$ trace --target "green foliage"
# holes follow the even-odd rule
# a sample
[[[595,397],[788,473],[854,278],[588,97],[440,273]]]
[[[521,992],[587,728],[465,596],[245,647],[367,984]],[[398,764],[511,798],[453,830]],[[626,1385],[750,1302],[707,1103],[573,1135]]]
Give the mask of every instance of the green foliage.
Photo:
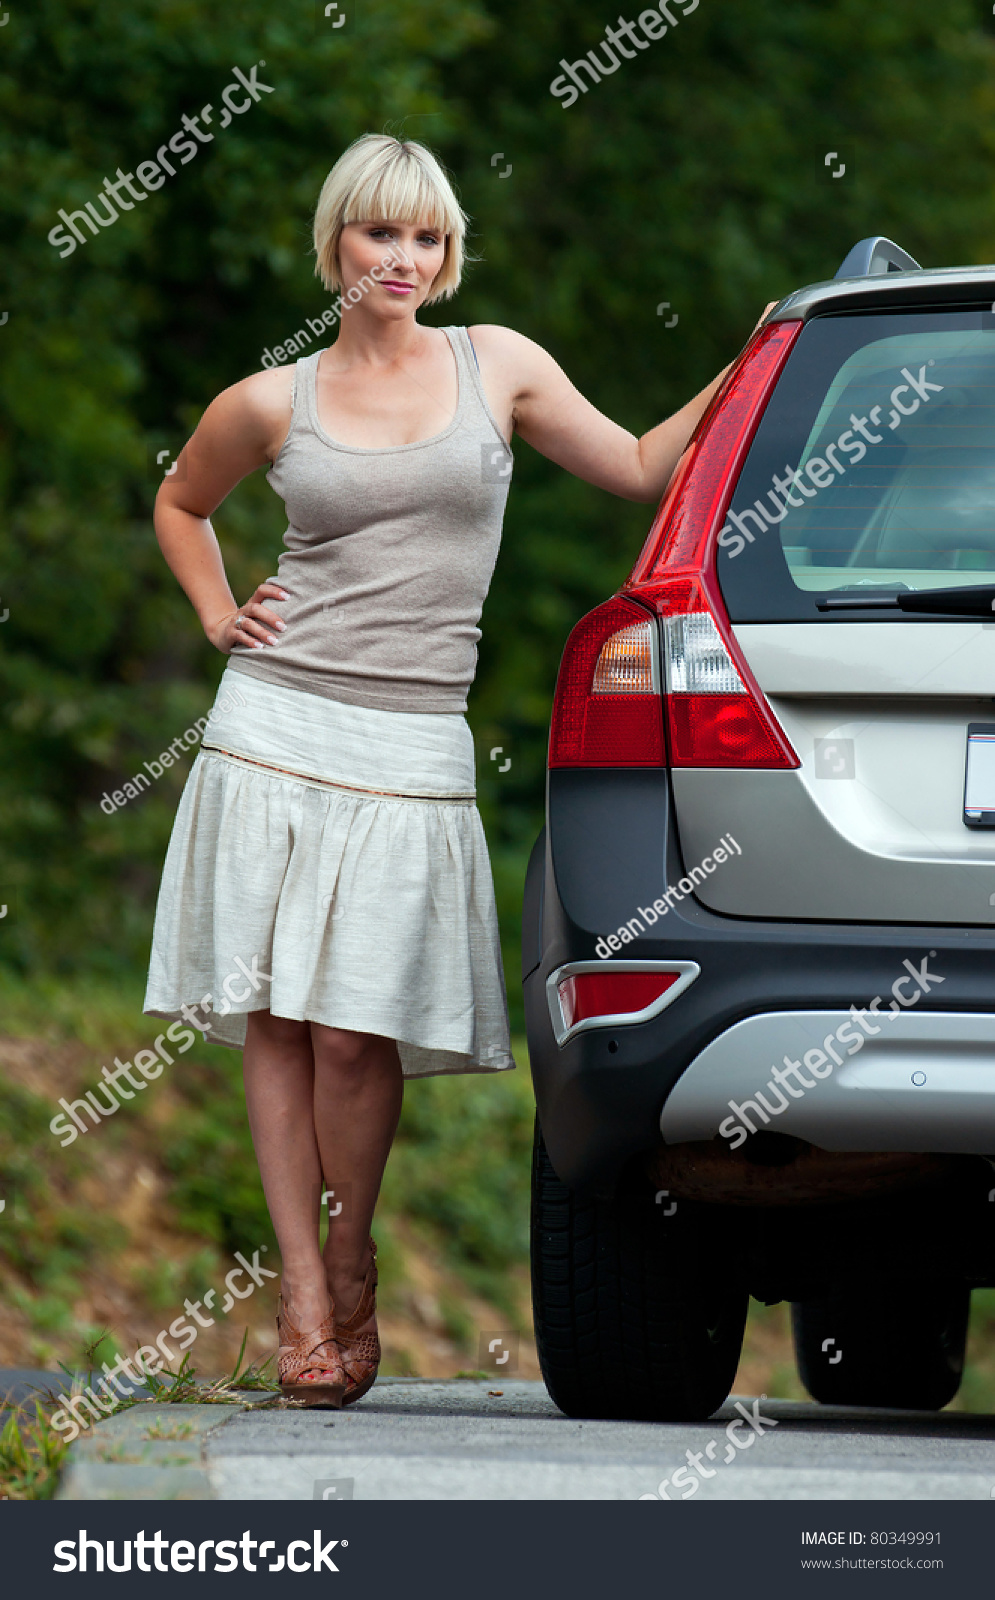
[[[65,1435],[53,1429],[40,1401],[36,1402],[34,1420],[29,1420],[25,1409],[11,1411],[0,1433],[0,1496],[12,1500],[39,1500],[52,1498],[58,1485],[59,1474],[68,1446]]]
[[[99,1253],[112,1250],[123,1241],[123,1231],[111,1218],[80,1213],[73,1191],[88,1167],[87,1157],[77,1146],[61,1152],[47,1125],[53,1110],[45,1099],[0,1079],[0,1176],[10,1197],[3,1210],[3,1256],[35,1290],[34,1314],[37,1327],[52,1330],[64,1327],[69,1319],[72,1284]]]
[[[854,0],[708,2],[567,110],[548,91],[561,57],[573,60],[602,37],[606,14],[598,1],[438,0],[363,0],[347,28],[320,31],[309,2],[284,13],[252,0],[231,11],[188,0],[44,0],[11,14],[0,71],[0,209],[5,235],[0,507],[0,717],[5,728],[0,797],[0,960],[22,970],[113,972],[144,962],[157,879],[185,768],[175,766],[140,799],[107,816],[97,802],[206,712],[223,666],[161,559],[150,528],[154,450],[178,447],[213,394],[259,366],[261,353],[325,307],[309,255],[309,218],[321,181],[338,152],[359,133],[384,127],[433,143],[456,174],[480,259],[455,304],[435,309],[430,321],[505,322],[545,344],[598,406],[638,432],[681,403],[734,355],[766,300],[831,273],[856,237],[883,230],[930,264],[991,257],[992,18],[972,0],[882,0],[872,10]],[[493,851],[512,1002],[517,1007],[517,927],[524,860],[540,824],[545,733],[558,656],[571,623],[624,579],[650,515],[580,483],[520,446],[502,557],[488,604],[471,718],[479,754],[481,803]],[[79,208],[119,166],[131,171],[230,80],[232,66],[262,62],[272,89],[160,188],[64,260],[46,239],[59,211]],[[258,474],[237,488],[216,519],[237,596],[273,570],[282,528],[281,507]],[[847,174],[833,182],[822,158],[838,149]],[[669,331],[655,311],[665,297],[681,320]],[[514,760],[504,775],[487,758],[496,743]],[[514,171],[502,180],[490,157],[501,149]]]
[[[995,1412],[995,1289],[973,1290],[972,1294],[964,1375],[961,1387],[949,1409],[959,1411],[990,1414]]]

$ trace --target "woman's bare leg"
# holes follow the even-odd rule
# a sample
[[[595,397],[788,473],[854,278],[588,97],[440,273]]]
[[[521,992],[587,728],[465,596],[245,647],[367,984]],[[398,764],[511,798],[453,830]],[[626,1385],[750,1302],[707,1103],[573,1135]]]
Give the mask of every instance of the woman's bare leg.
[[[315,1071],[309,1023],[272,1016],[266,1009],[248,1014],[243,1066],[248,1117],[265,1196],[282,1256],[282,1294],[291,1319],[304,1332],[317,1328],[329,1312],[329,1295],[318,1238],[323,1173],[314,1129],[313,1106]]]
[[[369,1264],[368,1240],[376,1201],[400,1114],[403,1092],[403,1077],[395,1041],[380,1036],[310,1024],[314,1065],[313,1124],[327,1188],[343,1191],[343,1211],[330,1225],[324,1251],[327,1278],[339,1321],[346,1321],[358,1304]]]
[[[368,1265],[368,1241],[373,1213],[401,1109],[403,1078],[395,1042],[382,1037],[279,1018],[264,1010],[249,1013],[243,1062],[248,1118],[267,1204],[278,1240],[283,1264],[282,1292],[290,1315],[302,1331],[317,1327],[329,1312],[329,1294],[333,1295],[340,1322],[349,1316],[359,1301]],[[329,1230],[323,1257],[318,1245],[321,1196],[324,1187],[338,1188],[346,1197],[342,1212]]]

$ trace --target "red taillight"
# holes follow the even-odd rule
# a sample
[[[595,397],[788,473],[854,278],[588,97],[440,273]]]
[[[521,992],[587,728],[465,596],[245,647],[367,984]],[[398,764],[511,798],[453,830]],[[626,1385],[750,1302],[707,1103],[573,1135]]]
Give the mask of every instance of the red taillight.
[[[551,723],[549,767],[590,767],[661,766],[665,761],[658,661],[657,622],[644,608],[615,597],[581,619],[567,640],[558,676]]]
[[[795,321],[770,325],[756,337],[705,416],[661,506],[626,589],[663,618],[663,647],[670,763],[675,767],[752,767],[789,770],[801,765],[747,664],[731,630],[715,573],[716,540],[758,424],[802,323]]]
[[[648,1007],[677,982],[679,975],[677,971],[655,972],[613,971],[608,967],[600,972],[583,972],[564,978],[557,987],[564,1023],[569,1030],[578,1023],[595,1017],[604,1018],[640,1012]]]
[[[802,325],[800,320],[773,324],[762,330],[748,347],[702,419],[662,501],[626,589],[667,578],[697,577],[707,571],[714,575],[714,543],[752,439],[774,387]]]
[[[798,766],[797,758],[788,760],[783,737],[777,740],[749,696],[668,696],[668,713],[672,767],[751,767],[773,768]]]
[[[701,581],[690,586],[684,578],[654,586],[653,598],[662,619],[663,650],[668,690],[666,704],[671,767],[725,767],[796,768],[799,762],[748,667],[728,625],[723,607],[708,606],[708,584],[704,575]]]
[[[759,420],[802,324],[794,321],[770,325],[757,335],[704,416],[662,502],[636,566],[623,592],[582,619],[569,637],[560,670],[553,709],[549,767],[656,766],[664,764],[663,727],[665,706],[670,764],[675,767],[753,767],[790,770],[801,765],[734,639],[715,575],[715,542]],[[623,659],[636,622],[647,622],[646,610],[662,620],[663,688],[650,688],[631,664],[628,673],[610,667],[613,655]],[[646,632],[646,647],[655,666],[657,641]]]

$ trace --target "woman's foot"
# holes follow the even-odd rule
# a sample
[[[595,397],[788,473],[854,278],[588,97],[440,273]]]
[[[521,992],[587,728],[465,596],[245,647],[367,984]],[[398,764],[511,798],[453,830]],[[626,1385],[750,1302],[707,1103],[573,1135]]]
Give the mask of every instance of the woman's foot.
[[[343,1405],[354,1403],[369,1391],[377,1377],[381,1355],[376,1316],[376,1289],[378,1278],[375,1241],[370,1237],[368,1267],[355,1308],[349,1317],[335,1320],[335,1338],[342,1363],[346,1382]]]
[[[302,1290],[292,1293],[286,1289],[280,1297],[277,1319],[279,1344],[278,1357],[278,1376],[284,1394],[314,1406],[342,1406],[347,1381],[335,1337],[334,1311],[327,1293],[315,1293]]]

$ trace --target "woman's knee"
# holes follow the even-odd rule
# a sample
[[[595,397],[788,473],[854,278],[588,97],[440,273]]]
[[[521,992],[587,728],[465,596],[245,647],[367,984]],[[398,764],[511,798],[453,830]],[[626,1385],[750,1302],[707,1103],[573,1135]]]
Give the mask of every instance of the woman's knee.
[[[298,1045],[309,1040],[309,1026],[307,1022],[273,1015],[269,1009],[250,1012],[247,1018],[247,1033],[262,1037],[272,1043],[284,1046]]]
[[[329,1027],[321,1024],[312,1024],[312,1038],[316,1068],[346,1075],[369,1073],[387,1052],[391,1042],[376,1035]]]

